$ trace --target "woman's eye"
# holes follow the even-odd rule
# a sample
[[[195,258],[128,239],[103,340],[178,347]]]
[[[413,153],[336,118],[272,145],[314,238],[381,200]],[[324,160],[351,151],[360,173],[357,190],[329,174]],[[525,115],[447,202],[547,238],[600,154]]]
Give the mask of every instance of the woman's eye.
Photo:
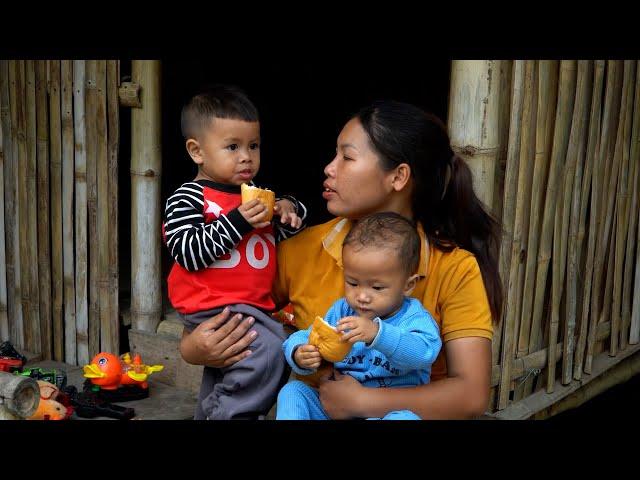
[[[230,144],[232,145],[227,146],[227,150],[228,149],[232,151],[233,151],[237,150],[238,146],[237,144]]]

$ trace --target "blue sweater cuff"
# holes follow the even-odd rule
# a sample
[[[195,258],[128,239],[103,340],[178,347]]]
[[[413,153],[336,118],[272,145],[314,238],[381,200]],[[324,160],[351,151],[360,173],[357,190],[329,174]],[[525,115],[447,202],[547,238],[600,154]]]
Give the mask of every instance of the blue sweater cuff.
[[[386,323],[379,318],[373,319],[379,326],[378,332],[376,336],[369,346],[370,348],[378,350],[389,358],[393,356],[397,349],[400,342],[402,333],[400,329]]]

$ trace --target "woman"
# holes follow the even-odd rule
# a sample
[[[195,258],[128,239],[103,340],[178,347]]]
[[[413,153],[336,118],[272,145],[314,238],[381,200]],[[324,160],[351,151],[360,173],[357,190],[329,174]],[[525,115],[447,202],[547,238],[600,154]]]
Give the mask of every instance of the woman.
[[[332,418],[381,417],[394,410],[411,410],[424,419],[474,418],[486,411],[490,389],[492,320],[500,317],[502,293],[497,266],[498,224],[486,212],[473,191],[470,171],[462,159],[453,154],[444,125],[440,120],[412,105],[395,102],[377,102],[361,111],[345,125],[338,138],[336,156],[325,168],[324,196],[329,212],[338,217],[281,243],[278,249],[278,275],[273,294],[278,307],[291,302],[297,328],[306,328],[317,315],[323,316],[333,302],[344,295],[341,267],[341,245],[353,221],[372,212],[392,211],[418,221],[422,242],[418,284],[413,293],[434,316],[439,326],[444,346],[432,369],[431,384],[399,389],[366,388],[350,377],[336,373],[335,380],[324,379],[320,387],[320,397],[323,407]],[[228,365],[249,354],[245,349],[252,342],[248,319],[240,326],[236,317],[216,331],[227,320],[224,314],[182,337],[181,352],[187,362],[215,366]]]

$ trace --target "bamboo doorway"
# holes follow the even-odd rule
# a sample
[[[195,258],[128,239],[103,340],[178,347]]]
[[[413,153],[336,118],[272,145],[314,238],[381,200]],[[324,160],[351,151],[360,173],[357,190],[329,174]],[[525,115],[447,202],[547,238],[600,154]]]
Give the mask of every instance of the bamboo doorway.
[[[118,255],[118,190],[117,186],[119,131],[119,62],[114,60],[5,60],[0,62],[0,185],[2,189],[0,215],[0,341],[9,340],[21,350],[71,364],[85,364],[99,351],[119,352]]]

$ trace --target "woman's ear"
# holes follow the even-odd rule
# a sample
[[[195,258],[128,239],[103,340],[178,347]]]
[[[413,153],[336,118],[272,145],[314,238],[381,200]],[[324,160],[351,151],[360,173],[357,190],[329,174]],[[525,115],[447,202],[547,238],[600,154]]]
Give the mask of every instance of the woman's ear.
[[[196,164],[200,165],[203,164],[203,160],[199,143],[198,141],[190,137],[186,142],[186,148],[188,153]]]
[[[405,285],[404,294],[406,296],[410,296],[415,288],[420,275],[417,274],[410,276]]]
[[[403,190],[409,181],[411,174],[411,167],[406,163],[400,163],[394,170],[391,183],[393,190],[398,191]]]

